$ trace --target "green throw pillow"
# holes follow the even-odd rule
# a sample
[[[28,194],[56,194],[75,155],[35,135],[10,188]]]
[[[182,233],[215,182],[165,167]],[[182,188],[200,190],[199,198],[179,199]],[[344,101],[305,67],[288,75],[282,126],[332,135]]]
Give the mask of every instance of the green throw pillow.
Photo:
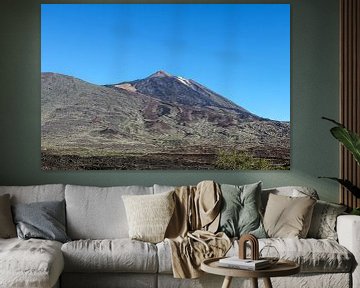
[[[262,224],[260,213],[261,182],[247,185],[239,186],[225,184],[221,185],[221,190],[223,199],[220,219],[219,231],[225,232],[230,237],[239,237],[244,234],[252,234],[258,238],[266,238],[266,234]]]

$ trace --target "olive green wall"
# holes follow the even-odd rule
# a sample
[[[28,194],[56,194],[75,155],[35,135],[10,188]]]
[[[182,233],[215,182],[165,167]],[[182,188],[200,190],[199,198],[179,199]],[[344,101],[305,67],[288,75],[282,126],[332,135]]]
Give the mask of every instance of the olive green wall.
[[[113,185],[130,185],[135,184],[150,185],[154,183],[178,185],[195,183],[204,179],[213,179],[221,183],[241,184],[262,180],[265,187],[284,185],[307,185],[315,187],[323,200],[338,201],[338,186],[330,181],[316,178],[320,175],[338,176],[338,147],[328,131],[331,125],[320,119],[322,115],[338,119],[338,52],[338,0],[312,0],[274,1],[278,3],[291,3],[291,167],[291,171],[264,172],[250,171],[97,171],[71,172],[45,172],[40,169],[40,3],[75,3],[74,1],[66,1],[10,0],[3,0],[0,5],[0,129],[0,185],[22,185],[46,183],[65,183],[106,186]],[[116,3],[121,1],[88,1],[76,1],[76,3]],[[235,3],[272,3],[273,1],[239,1]],[[196,1],[206,3],[213,1]]]

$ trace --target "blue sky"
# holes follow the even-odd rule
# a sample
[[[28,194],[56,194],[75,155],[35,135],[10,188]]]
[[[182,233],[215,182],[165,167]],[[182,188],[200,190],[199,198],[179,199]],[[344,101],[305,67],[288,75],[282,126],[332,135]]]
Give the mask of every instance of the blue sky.
[[[290,121],[290,4],[41,4],[41,71],[67,74],[95,84],[110,84],[144,78],[159,70],[165,70],[171,74],[195,80],[259,116],[286,121]]]

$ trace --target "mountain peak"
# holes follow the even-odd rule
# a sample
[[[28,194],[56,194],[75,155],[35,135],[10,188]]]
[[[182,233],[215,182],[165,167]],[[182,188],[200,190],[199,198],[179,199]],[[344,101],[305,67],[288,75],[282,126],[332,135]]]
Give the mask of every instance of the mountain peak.
[[[169,77],[173,76],[165,71],[161,70],[158,71],[150,75],[148,78],[159,77]]]

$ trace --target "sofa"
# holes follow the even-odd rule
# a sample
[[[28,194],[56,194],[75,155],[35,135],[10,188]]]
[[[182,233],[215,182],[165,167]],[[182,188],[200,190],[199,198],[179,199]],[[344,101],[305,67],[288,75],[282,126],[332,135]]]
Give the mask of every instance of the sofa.
[[[122,195],[149,195],[163,193],[175,188],[170,186],[155,185],[151,187],[135,186],[100,187],[54,184],[32,186],[0,186],[0,195],[10,194],[11,205],[48,201],[65,201],[66,217],[66,232],[71,240],[64,243],[50,240],[36,239],[23,240],[18,238],[0,239],[0,288],[21,287],[88,287],[124,287],[128,288],[135,287],[221,287],[223,277],[208,274],[196,279],[175,279],[172,274],[171,250],[167,242],[152,243],[129,239],[129,228]],[[291,238],[267,238],[259,239],[260,248],[269,245],[275,246],[281,258],[292,260],[300,264],[301,272],[293,276],[273,278],[273,287],[326,287],[331,288],[360,287],[360,270],[357,264],[360,260],[360,217],[351,215],[338,215],[336,221],[337,239]],[[303,187],[279,187],[281,188],[263,189],[261,196],[263,208],[266,208],[269,193],[290,196],[301,197],[298,191],[317,197],[316,191]],[[232,287],[252,287],[249,279],[233,279]],[[237,241],[233,241],[232,246],[226,255],[231,256],[238,254]],[[260,288],[263,283],[259,281]]]

